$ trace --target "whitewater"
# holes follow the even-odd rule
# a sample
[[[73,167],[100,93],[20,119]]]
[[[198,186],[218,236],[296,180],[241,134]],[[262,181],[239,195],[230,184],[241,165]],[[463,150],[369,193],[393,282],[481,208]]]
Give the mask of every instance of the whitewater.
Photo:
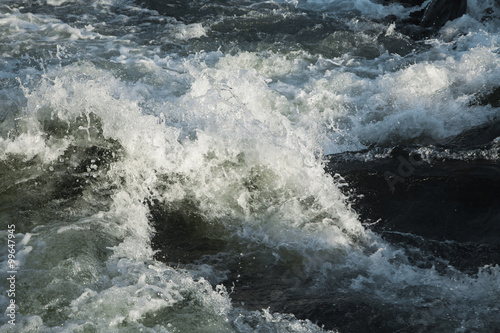
[[[437,160],[490,161],[494,167],[499,158],[500,140],[492,140],[486,148],[451,150],[435,145],[471,129],[498,121],[499,107],[484,101],[500,84],[500,2],[489,0],[469,0],[466,13],[424,38],[410,36],[400,23],[418,8],[372,0],[178,1],[144,0],[2,0],[0,6],[0,268],[2,272],[0,302],[0,332],[496,332],[500,331],[500,266],[492,260],[464,270],[439,253],[430,254],[426,248],[392,242],[370,226],[378,221],[365,220],[353,204],[364,192],[353,189],[340,170],[324,170],[330,155],[348,161],[376,161],[387,157],[395,146],[406,145],[430,164]],[[391,191],[389,180],[383,191]]]

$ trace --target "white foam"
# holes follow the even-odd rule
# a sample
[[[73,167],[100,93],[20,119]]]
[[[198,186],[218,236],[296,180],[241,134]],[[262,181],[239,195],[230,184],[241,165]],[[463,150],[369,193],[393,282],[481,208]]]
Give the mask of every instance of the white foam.
[[[16,140],[0,138],[0,159],[5,159],[9,154],[16,155],[21,155],[25,161],[33,159],[36,156],[40,158],[44,163],[48,163],[56,159],[60,156],[62,152],[66,149],[69,142],[64,140],[53,144],[46,142],[40,134],[23,133],[14,139]]]
[[[481,108],[473,114],[454,112],[463,105],[462,95],[475,91],[487,82],[493,83],[499,75],[498,59],[490,48],[478,47],[460,57],[412,65],[399,71],[385,74],[372,80],[336,69],[315,73],[304,87],[293,87],[286,76],[304,69],[303,60],[299,57],[284,58],[270,54],[245,53],[224,57],[217,53],[191,57],[183,66],[191,81],[191,90],[179,98],[155,102],[154,96],[162,87],[143,84],[130,87],[106,73],[87,64],[67,67],[28,96],[28,111],[44,117],[57,117],[69,123],[82,113],[94,112],[102,120],[103,136],[118,140],[124,147],[127,159],[115,166],[112,172],[130,177],[128,195],[134,187],[131,202],[146,197],[155,185],[159,174],[182,174],[187,182],[173,185],[164,193],[153,193],[165,202],[176,202],[191,197],[198,201],[201,210],[213,218],[232,217],[223,221],[230,229],[243,223],[255,231],[264,228],[267,241],[299,243],[304,231],[311,231],[310,239],[330,239],[329,244],[350,244],[343,232],[364,233],[354,214],[348,212],[335,184],[324,175],[320,161],[315,155],[322,145],[328,149],[358,149],[371,142],[389,141],[396,137],[417,137],[423,134],[439,137],[447,136],[488,119],[488,108]],[[283,95],[268,83],[282,77],[288,86],[287,95]],[[146,110],[141,109],[143,95],[124,91],[147,91],[150,97]],[[317,210],[303,207],[300,202],[307,199],[318,203]],[[299,226],[288,230],[291,234],[280,236],[280,225]],[[217,63],[214,67],[199,65],[214,55]],[[314,216],[323,214],[331,218],[312,222]],[[157,59],[153,71],[161,71],[162,59]],[[248,181],[257,187],[257,191],[248,190]],[[142,114],[151,110],[162,118]],[[345,147],[338,144],[340,137],[345,140]],[[278,61],[279,67],[272,68],[272,61]],[[194,141],[184,136],[196,134]],[[328,129],[336,123],[338,128]],[[250,232],[244,227],[242,234]],[[260,216],[264,211],[266,218]]]
[[[345,73],[344,69],[333,70],[319,80],[313,80],[296,98],[304,104],[303,112],[319,111],[324,123],[331,125],[331,142],[324,151],[333,153],[345,150],[358,150],[371,144],[397,142],[401,140],[416,138],[423,135],[435,138],[443,138],[457,134],[466,129],[485,122],[496,116],[489,107],[470,107],[470,112],[456,112],[468,108],[467,104],[473,99],[476,92],[484,87],[494,87],[500,74],[499,60],[494,48],[478,46],[463,54],[456,57],[443,55],[445,59],[417,63],[395,72],[383,73],[374,79],[363,78],[350,73]],[[347,146],[338,146],[340,139],[347,141]]]
[[[38,40],[43,39],[50,40],[67,39],[71,40],[92,39],[101,36],[84,29],[78,29],[51,17],[40,15],[35,15],[31,13],[21,13],[16,9],[9,13],[0,15],[0,28],[10,35],[16,35],[20,36],[26,34],[29,38]],[[14,43],[19,43],[22,41],[11,41]]]
[[[202,303],[204,311],[211,312],[220,327],[225,327],[231,309],[229,298],[223,291],[213,291],[211,285],[203,279],[194,282],[189,273],[179,272],[157,263],[147,266],[143,262],[151,262],[153,254],[149,241],[153,230],[149,224],[147,207],[143,203],[144,198],[155,198],[167,203],[195,199],[208,221],[217,220],[222,223],[219,227],[237,233],[243,237],[272,246],[303,247],[350,247],[349,234],[362,234],[363,230],[353,213],[345,208],[342,195],[328,176],[324,175],[321,163],[310,150],[311,139],[274,108],[277,100],[286,106],[286,101],[271,90],[254,70],[247,71],[223,64],[218,68],[207,68],[201,73],[191,67],[194,62],[198,66],[199,58],[192,58],[186,67],[193,80],[192,90],[177,100],[179,106],[172,115],[170,102],[150,103],[159,117],[147,114],[140,106],[143,95],[126,92],[136,89],[148,89],[153,95],[158,87],[145,85],[134,88],[92,65],[83,62],[60,69],[52,67],[38,86],[26,92],[27,103],[25,121],[34,125],[32,131],[42,137],[44,131],[38,124],[55,119],[68,124],[68,132],[61,141],[86,146],[99,142],[101,136],[118,141],[123,148],[123,157],[101,176],[118,186],[111,198],[109,210],[61,227],[58,223],[31,237],[33,243],[46,245],[31,253],[30,270],[41,256],[51,256],[51,251],[62,251],[50,241],[52,228],[61,244],[78,232],[90,244],[106,238],[111,252],[103,267],[90,251],[72,259],[77,270],[70,272],[54,254],[52,262],[36,269],[39,277],[49,278],[53,271],[74,277],[71,283],[78,287],[85,280],[87,286],[65,311],[69,317],[63,325],[67,329],[110,326],[111,332],[121,325],[146,329],[142,320],[153,313],[160,313],[183,299],[190,289]],[[62,153],[54,138],[51,146],[42,145],[30,153],[17,146],[23,140],[21,135],[11,141],[11,150],[30,158],[47,148],[54,156]],[[157,188],[160,176],[182,175],[184,179],[160,192]],[[196,140],[178,136],[191,128],[178,128],[177,115],[196,131]],[[85,124],[76,129],[69,126],[83,116]],[[317,208],[310,210],[302,200],[314,201]],[[91,119],[90,113],[97,116],[102,124],[99,128]],[[92,271],[90,280],[78,272]],[[84,318],[99,318],[100,322],[88,323]],[[101,250],[104,244],[94,243]],[[102,286],[96,281],[108,281]],[[250,191],[249,182],[256,188]],[[70,249],[75,245],[67,243]]]
[[[195,23],[186,25],[181,23],[175,27],[176,32],[174,36],[178,39],[183,40],[187,40],[195,38],[199,38],[206,35],[207,31],[207,29],[203,27],[200,23]]]
[[[290,314],[270,313],[269,309],[265,309],[261,311],[256,311],[248,313],[247,311],[241,310],[239,316],[234,319],[234,325],[238,331],[238,332],[247,333],[255,332],[256,328],[260,331],[272,331],[276,330],[279,332],[298,332],[302,333],[327,332],[333,333],[338,331],[329,330],[327,331],[310,322],[309,320],[299,320]],[[258,327],[255,327],[255,322],[259,322]]]

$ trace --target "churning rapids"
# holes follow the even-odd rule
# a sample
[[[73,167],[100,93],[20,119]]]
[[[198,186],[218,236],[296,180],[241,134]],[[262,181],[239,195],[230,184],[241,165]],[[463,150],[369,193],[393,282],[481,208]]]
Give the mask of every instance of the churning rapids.
[[[482,332],[500,332],[500,59],[500,2],[491,0],[470,0],[457,16],[434,26],[424,11],[431,1],[333,0],[3,0],[0,4],[0,248],[2,279],[0,332]]]

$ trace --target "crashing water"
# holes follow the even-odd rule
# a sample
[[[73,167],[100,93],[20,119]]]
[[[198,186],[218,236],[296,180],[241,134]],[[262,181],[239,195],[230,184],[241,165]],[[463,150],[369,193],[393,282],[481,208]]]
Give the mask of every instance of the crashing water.
[[[7,242],[10,230],[15,230],[15,297],[2,292],[0,332],[315,332],[392,331],[497,332],[500,326],[500,268],[493,262],[478,268],[476,272],[464,272],[435,257],[414,261],[415,254],[388,242],[365,226],[345,193],[342,175],[325,173],[323,156],[401,144],[416,145],[423,155],[467,160],[472,153],[449,153],[429,145],[498,118],[498,108],[476,100],[499,86],[500,74],[498,2],[483,0],[469,1],[467,14],[445,25],[435,36],[416,41],[399,30],[397,24],[384,19],[388,14],[405,19],[413,9],[369,0],[253,1],[68,0],[4,1],[0,6],[0,166],[0,204],[2,272],[10,271]],[[16,304],[14,326],[8,305],[13,299]],[[487,158],[498,161],[498,148],[493,147]],[[2,279],[2,288],[9,289],[9,280]],[[362,158],[378,158],[370,152]]]

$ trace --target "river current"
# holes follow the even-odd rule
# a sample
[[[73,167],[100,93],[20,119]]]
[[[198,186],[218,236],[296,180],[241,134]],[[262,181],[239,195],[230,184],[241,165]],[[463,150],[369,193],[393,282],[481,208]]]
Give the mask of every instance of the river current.
[[[496,260],[476,262],[465,269],[444,254],[419,247],[423,242],[394,242],[371,226],[378,218],[366,219],[353,203],[364,194],[362,188],[354,188],[339,170],[325,168],[328,156],[360,164],[386,158],[395,146],[413,147],[425,162],[486,160],[496,173],[500,141],[494,138],[487,146],[452,150],[435,144],[498,120],[498,88],[500,84],[500,3],[489,0],[469,0],[465,15],[417,38],[402,22],[429,2],[413,7],[373,0],[217,0],[176,1],[164,0],[1,0],[0,5],[0,207],[1,261],[0,332],[487,332],[500,331],[500,269]],[[388,178],[383,191],[390,192],[395,180]],[[438,249],[457,244],[443,238]],[[421,239],[410,232],[402,236]]]

